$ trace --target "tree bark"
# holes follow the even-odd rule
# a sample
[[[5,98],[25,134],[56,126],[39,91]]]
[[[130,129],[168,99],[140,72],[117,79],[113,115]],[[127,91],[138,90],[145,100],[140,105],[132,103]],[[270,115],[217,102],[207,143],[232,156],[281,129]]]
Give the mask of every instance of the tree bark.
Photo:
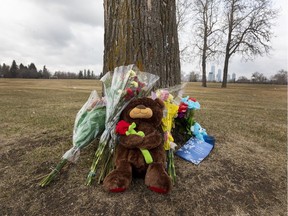
[[[232,35],[234,19],[235,2],[236,1],[232,0],[231,7],[231,9],[229,13],[228,14],[228,31],[227,42],[225,52],[224,68],[223,71],[223,79],[221,87],[224,88],[228,87],[227,86],[228,69],[229,65],[229,60],[231,55],[230,55]]]
[[[116,66],[135,64],[140,70],[156,74],[161,77],[156,87],[168,87],[181,83],[179,49],[176,21],[176,11],[175,0],[165,0],[161,1],[145,0],[104,0],[104,23],[105,27],[104,44],[104,52],[103,73],[113,70]]]
[[[207,37],[202,38],[204,39],[203,45],[202,56],[202,87],[207,87],[206,76],[206,61],[207,53],[206,55],[207,49]],[[207,35],[207,28],[205,28],[205,35]]]
[[[226,51],[224,63],[223,75],[223,79],[221,87],[224,88],[228,87],[227,86],[228,69],[229,63],[229,55]]]

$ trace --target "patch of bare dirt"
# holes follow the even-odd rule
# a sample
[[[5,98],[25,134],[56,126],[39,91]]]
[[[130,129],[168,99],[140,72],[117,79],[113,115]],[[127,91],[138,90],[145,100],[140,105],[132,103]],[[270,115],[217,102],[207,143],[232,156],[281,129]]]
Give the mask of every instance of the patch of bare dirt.
[[[79,163],[66,168],[57,179],[45,188],[41,188],[38,184],[41,178],[49,172],[49,168],[55,166],[63,152],[59,152],[53,159],[47,155],[30,155],[31,152],[38,152],[43,146],[55,151],[56,144],[70,139],[70,137],[61,137],[56,135],[46,136],[40,134],[12,141],[2,147],[0,155],[0,215],[233,215],[237,214],[260,215],[286,215],[287,206],[286,201],[286,173],[278,174],[282,177],[277,180],[261,166],[245,166],[239,161],[232,160],[230,156],[224,157],[220,155],[222,149],[216,147],[208,158],[198,166],[191,164],[176,157],[177,182],[170,194],[166,195],[160,195],[148,190],[144,184],[143,179],[134,179],[130,188],[125,193],[106,193],[101,186],[96,184],[90,187],[84,185],[87,174],[92,161],[94,147],[90,147],[81,153],[81,157]]]

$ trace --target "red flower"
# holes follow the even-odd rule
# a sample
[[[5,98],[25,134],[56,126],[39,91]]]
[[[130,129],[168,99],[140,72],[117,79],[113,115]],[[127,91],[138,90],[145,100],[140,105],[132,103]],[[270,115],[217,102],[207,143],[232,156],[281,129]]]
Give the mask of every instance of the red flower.
[[[178,113],[182,112],[185,113],[187,111],[188,105],[182,102],[181,102],[179,106]]]
[[[191,97],[188,99],[194,102],[196,102],[198,101],[194,98]]]
[[[145,86],[145,83],[138,81],[139,87],[142,88]]]
[[[126,91],[129,96],[133,97],[134,95],[134,93],[132,89],[130,88],[129,87]]]
[[[126,97],[125,95],[126,100],[129,100],[134,97],[134,92],[131,88],[127,88],[126,91]]]
[[[129,123],[123,120],[122,120],[118,122],[116,126],[116,133],[120,134],[121,135],[125,135],[125,134],[128,129],[130,125]]]

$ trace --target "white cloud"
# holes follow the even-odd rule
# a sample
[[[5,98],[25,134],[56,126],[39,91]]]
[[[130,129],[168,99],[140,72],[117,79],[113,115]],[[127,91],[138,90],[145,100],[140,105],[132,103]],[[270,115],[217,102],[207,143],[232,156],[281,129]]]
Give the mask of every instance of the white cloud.
[[[104,36],[103,21],[103,5],[102,1],[88,0],[79,1],[75,0],[65,0],[61,1],[51,0],[4,0],[1,4],[6,6],[0,8],[0,28],[2,33],[0,35],[0,63],[10,64],[15,59],[18,64],[22,63],[26,65],[34,62],[39,69],[45,65],[52,71],[58,70],[76,72],[83,68],[94,70],[96,74],[102,72],[103,41]]]
[[[26,65],[32,62],[40,69],[45,65],[51,72],[58,70],[76,72],[83,68],[94,70],[95,74],[102,72],[102,62],[104,45],[103,0],[29,0],[1,0],[0,15],[0,64],[4,63],[9,64],[15,59],[18,64],[22,63]],[[275,33],[278,37],[273,39],[272,44],[275,50],[271,52],[271,57],[259,57],[253,62],[244,63],[237,57],[232,58],[230,66],[231,73],[235,72],[237,76],[244,75],[248,77],[255,71],[263,73],[268,77],[280,69],[287,68],[287,53],[288,45],[287,41],[288,35],[286,26],[288,13],[286,0],[278,0],[275,5],[281,6],[282,11],[275,28]],[[186,72],[194,70],[199,71],[199,64],[182,64],[182,70]],[[210,70],[210,64],[206,69]]]

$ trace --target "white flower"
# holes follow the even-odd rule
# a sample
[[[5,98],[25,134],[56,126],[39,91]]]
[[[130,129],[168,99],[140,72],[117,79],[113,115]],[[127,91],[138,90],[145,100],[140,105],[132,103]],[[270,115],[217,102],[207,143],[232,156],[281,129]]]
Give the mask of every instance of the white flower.
[[[119,89],[117,92],[118,94],[122,94],[123,91]]]
[[[174,150],[175,150],[175,149],[177,145],[176,143],[172,142],[170,142],[170,148]]]

